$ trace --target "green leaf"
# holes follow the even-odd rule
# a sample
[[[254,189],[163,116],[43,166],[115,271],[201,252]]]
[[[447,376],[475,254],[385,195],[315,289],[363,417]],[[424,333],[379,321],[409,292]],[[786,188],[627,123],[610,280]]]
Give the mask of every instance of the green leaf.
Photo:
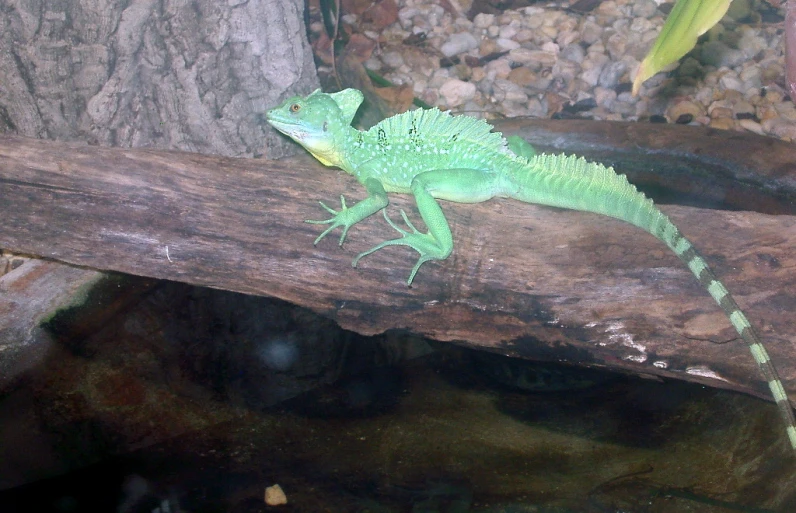
[[[715,25],[726,13],[732,0],[677,0],[659,35],[650,51],[643,60],[633,84],[633,95],[637,94],[642,83],[665,67],[681,58],[695,46],[698,37]]]

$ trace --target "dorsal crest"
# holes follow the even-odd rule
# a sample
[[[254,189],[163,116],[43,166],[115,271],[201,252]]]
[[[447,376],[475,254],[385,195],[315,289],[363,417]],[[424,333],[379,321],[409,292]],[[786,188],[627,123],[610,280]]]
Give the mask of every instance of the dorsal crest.
[[[422,139],[427,139],[437,137],[461,141],[469,141],[474,142],[485,149],[490,149],[500,152],[507,152],[506,140],[501,133],[492,131],[493,127],[485,121],[467,116],[454,116],[434,108],[431,109],[419,109],[405,112],[385,119],[367,131],[373,134],[382,130],[388,138],[402,136],[416,136]]]

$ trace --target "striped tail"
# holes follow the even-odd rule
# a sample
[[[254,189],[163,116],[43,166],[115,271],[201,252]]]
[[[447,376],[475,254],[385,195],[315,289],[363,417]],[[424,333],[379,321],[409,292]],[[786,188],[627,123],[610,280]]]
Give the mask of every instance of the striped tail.
[[[616,218],[642,228],[666,244],[688,267],[723,310],[736,330],[747,344],[769,387],[786,427],[786,431],[792,447],[796,450],[796,419],[781,380],[757,334],[731,295],[710,269],[705,261],[667,216],[656,207],[651,200],[638,191],[623,175],[616,174],[612,168],[573,156],[540,154],[526,160],[521,158],[515,160],[516,167],[507,173],[504,195],[524,202],[540,204],[598,213]]]
[[[669,219],[661,213],[669,225],[663,234],[650,232],[668,245],[689,268],[726,314],[733,326],[747,344],[764,378],[767,382],[786,427],[786,431],[792,447],[796,450],[796,418],[780,378],[766,350],[761,342],[757,333],[732,296],[718,279],[702,257],[696,251],[690,241],[686,239]]]

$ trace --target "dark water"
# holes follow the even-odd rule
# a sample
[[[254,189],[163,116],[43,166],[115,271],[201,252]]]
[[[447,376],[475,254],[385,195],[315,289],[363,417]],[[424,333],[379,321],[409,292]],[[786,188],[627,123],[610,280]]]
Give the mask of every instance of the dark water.
[[[63,337],[49,349],[48,356],[16,390],[0,398],[0,512],[370,512],[659,512],[796,511],[796,459],[789,448],[773,403],[689,384],[637,378],[572,367],[537,364],[398,334],[367,338],[344,332],[328,320],[278,301],[164,283],[133,308],[86,338]],[[265,506],[264,489],[278,483],[287,495],[287,505]]]
[[[782,439],[774,407],[758,400],[680,383],[664,383],[552,366],[528,365],[450,346],[442,346],[436,353],[394,367],[372,369],[259,412],[239,407],[223,421],[64,475],[1,492],[1,512],[166,511],[448,512],[683,511],[791,511],[793,462]],[[263,504],[264,487],[279,483],[287,495],[289,504],[272,509]]]

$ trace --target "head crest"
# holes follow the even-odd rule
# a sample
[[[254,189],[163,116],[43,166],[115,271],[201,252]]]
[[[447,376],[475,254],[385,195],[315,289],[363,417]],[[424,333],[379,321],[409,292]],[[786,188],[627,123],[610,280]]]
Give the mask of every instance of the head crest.
[[[340,109],[342,116],[344,122],[349,125],[351,124],[356,113],[365,98],[359,90],[350,88],[339,92],[328,94],[333,99]]]

